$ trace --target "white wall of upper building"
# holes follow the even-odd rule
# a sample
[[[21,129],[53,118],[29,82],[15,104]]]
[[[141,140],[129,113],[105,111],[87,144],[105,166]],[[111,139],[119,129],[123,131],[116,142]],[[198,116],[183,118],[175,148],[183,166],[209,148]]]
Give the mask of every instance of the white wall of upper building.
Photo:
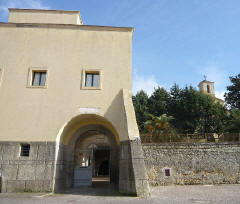
[[[121,137],[120,140],[128,139],[128,134],[126,131],[126,122],[121,91],[123,89],[131,90],[132,84],[132,42],[133,28],[124,28],[104,27],[80,25],[39,25],[34,26],[22,25],[11,23],[0,23],[0,68],[4,74],[1,78],[0,93],[0,141],[56,141],[56,137],[62,126],[74,116],[83,113],[83,111],[93,111],[109,120],[114,126]],[[84,89],[82,86],[84,70],[99,70],[101,73],[101,87],[98,89]],[[29,78],[30,70],[47,70],[47,86],[44,88],[36,88],[29,86]]]
[[[72,11],[54,10],[50,10],[30,9],[21,9],[9,8],[9,15],[8,22],[13,23],[34,23],[55,24],[69,24],[82,25],[82,20],[79,11]]]

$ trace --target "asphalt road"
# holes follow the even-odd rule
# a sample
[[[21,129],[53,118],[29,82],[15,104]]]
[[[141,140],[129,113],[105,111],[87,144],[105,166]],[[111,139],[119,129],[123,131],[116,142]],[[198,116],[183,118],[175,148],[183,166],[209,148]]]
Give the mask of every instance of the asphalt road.
[[[44,194],[40,193],[36,194],[32,193],[4,193],[0,194],[0,204],[73,204],[82,203],[86,204],[91,203],[103,204],[118,203],[120,204],[125,203],[135,204],[150,203],[183,203],[190,204],[221,203],[233,203],[240,204],[240,185],[221,185],[209,186],[196,185],[192,186],[167,186],[153,187],[151,190],[152,195],[151,198],[145,199],[133,197],[123,196],[118,193],[108,189],[89,188],[78,190],[71,190],[63,194]]]

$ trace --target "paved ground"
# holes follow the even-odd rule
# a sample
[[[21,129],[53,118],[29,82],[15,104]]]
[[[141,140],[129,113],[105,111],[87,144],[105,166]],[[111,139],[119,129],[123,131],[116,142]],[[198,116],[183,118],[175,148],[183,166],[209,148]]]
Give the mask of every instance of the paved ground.
[[[134,204],[151,203],[149,204],[158,203],[190,203],[194,204],[217,203],[233,203],[240,204],[240,185],[228,185],[206,186],[196,185],[194,186],[167,186],[155,187],[151,189],[152,193],[151,198],[147,199],[142,199],[134,197],[130,197],[122,196],[116,192],[106,188],[105,189],[93,188],[87,188],[79,190],[72,190],[63,194],[43,194],[21,193],[7,193],[0,194],[0,204],[73,204],[82,203],[86,204],[91,203],[103,204],[118,203],[130,203]]]

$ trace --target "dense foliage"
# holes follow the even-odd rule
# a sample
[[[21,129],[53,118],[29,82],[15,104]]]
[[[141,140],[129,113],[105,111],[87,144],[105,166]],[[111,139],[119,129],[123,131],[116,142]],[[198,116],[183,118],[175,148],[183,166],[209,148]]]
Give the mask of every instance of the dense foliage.
[[[148,96],[144,91],[140,91],[135,95],[137,96],[133,96],[133,103],[135,110],[135,112],[139,129],[139,130],[141,133],[144,129],[144,124],[146,120],[147,122],[148,116]]]
[[[171,118],[171,120],[168,120],[169,126],[173,130],[179,133],[219,133],[227,131],[229,132],[233,130],[238,131],[240,127],[238,126],[239,124],[240,113],[236,111],[232,115],[232,111],[226,110],[228,109],[217,102],[216,103],[212,97],[202,93],[197,90],[191,86],[187,86],[184,88],[180,88],[176,84],[168,91],[161,87],[156,88],[153,93],[150,97],[143,91],[138,92],[134,97],[133,95],[133,101],[136,113],[137,122],[139,127],[140,132],[148,131],[144,128],[144,124],[149,123],[157,119],[161,119],[162,116]]]
[[[155,116],[151,114],[148,115],[152,118],[149,120],[148,120],[144,123],[145,129],[152,137],[152,141],[155,142],[163,142],[165,138],[164,139],[163,135],[169,135],[167,134],[174,135],[175,135],[175,131],[170,122],[171,120],[172,122],[173,118],[172,116],[168,116],[165,114],[163,114],[159,116]]]
[[[228,92],[223,96],[225,96],[225,100],[227,104],[229,104],[231,108],[235,108],[240,109],[240,74],[238,74],[238,75],[234,77],[230,77],[230,80],[232,84],[233,85],[227,86],[227,90]]]
[[[235,109],[235,108],[230,111],[229,120],[228,119],[227,124],[225,128],[226,132],[230,132],[234,133],[236,132],[240,132],[240,109]]]

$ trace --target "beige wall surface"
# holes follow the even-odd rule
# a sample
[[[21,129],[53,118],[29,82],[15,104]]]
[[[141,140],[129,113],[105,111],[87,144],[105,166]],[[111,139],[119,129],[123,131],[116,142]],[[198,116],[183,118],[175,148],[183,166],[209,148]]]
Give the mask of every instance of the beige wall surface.
[[[120,136],[120,140],[127,139],[128,135],[124,122],[126,117],[124,111],[120,108],[123,102],[121,91],[123,89],[131,90],[131,88],[132,30],[116,29],[106,29],[102,27],[90,26],[83,28],[83,26],[67,28],[58,28],[58,26],[34,27],[16,27],[14,24],[0,24],[0,69],[3,69],[4,74],[0,88],[0,141],[55,141],[59,130],[73,117],[79,114],[83,108],[93,108],[100,110],[98,114],[104,117],[112,123]],[[98,90],[81,90],[82,70],[86,70],[95,69],[100,69],[102,76],[102,89]],[[29,69],[48,69],[48,83],[47,88],[28,88],[28,79]]]
[[[82,21],[80,16],[80,12],[69,11],[65,11],[45,10],[41,10],[21,9],[10,9],[10,13],[9,15],[8,22],[15,23],[43,23],[62,24],[82,24]]]

